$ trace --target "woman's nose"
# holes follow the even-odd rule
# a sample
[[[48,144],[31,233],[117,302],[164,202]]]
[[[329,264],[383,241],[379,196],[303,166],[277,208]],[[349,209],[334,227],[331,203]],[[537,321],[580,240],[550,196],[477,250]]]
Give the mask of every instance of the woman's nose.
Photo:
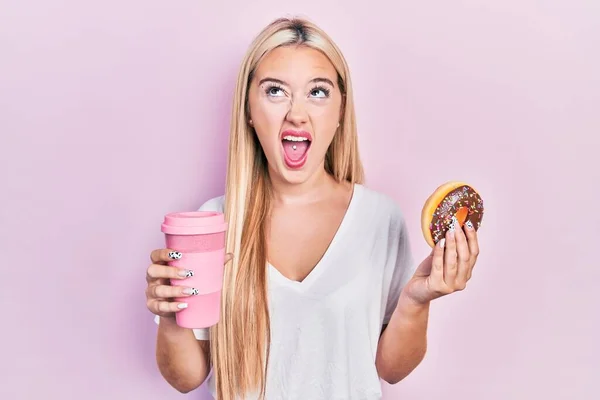
[[[305,106],[302,100],[294,99],[290,102],[290,108],[286,116],[286,120],[296,125],[299,125],[308,121],[308,117]]]

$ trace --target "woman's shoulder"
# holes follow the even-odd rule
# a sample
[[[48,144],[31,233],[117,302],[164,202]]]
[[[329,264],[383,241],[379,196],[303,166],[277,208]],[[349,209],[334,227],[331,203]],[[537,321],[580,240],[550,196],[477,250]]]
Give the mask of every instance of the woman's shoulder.
[[[225,197],[226,196],[222,195],[215,197],[211,198],[206,201],[199,207],[198,211],[206,211],[219,212],[224,213]]]
[[[380,213],[392,217],[393,219],[404,220],[403,212],[398,201],[390,195],[381,191],[367,187],[363,185],[355,185],[360,191],[363,207],[367,207]]]

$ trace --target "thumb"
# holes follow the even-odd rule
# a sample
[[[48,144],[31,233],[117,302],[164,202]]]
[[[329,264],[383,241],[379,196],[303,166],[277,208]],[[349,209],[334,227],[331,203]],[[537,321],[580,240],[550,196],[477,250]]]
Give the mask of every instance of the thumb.
[[[427,256],[419,265],[416,270],[414,274],[414,276],[419,277],[426,277],[430,275],[431,274],[433,255],[433,250],[432,253]]]
[[[227,253],[225,256],[224,263],[225,265],[229,263],[233,258],[233,254],[231,253]]]

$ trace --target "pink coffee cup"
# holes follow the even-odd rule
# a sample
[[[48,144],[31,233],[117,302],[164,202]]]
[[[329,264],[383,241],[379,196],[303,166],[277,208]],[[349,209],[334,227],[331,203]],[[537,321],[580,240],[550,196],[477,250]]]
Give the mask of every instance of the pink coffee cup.
[[[171,280],[171,285],[175,286],[179,285],[197,289],[198,294],[175,299],[175,300],[187,303],[188,307],[176,313],[176,321],[179,326],[194,329],[206,328],[214,325],[220,320],[220,303],[223,280],[225,249],[225,235],[227,227],[223,213],[198,211],[171,213],[166,215],[160,229],[165,235],[167,248],[177,251],[182,254],[181,258],[170,262],[169,265],[193,271],[193,276],[188,278]]]

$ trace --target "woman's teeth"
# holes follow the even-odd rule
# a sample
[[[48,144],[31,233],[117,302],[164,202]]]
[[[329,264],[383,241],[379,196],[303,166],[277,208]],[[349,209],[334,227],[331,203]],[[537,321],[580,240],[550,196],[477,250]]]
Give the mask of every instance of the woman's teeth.
[[[293,136],[289,135],[290,136],[286,136],[283,138],[285,141],[296,142],[303,142],[308,141],[308,139],[304,137]],[[295,143],[292,147],[293,150],[297,150],[297,147]]]

